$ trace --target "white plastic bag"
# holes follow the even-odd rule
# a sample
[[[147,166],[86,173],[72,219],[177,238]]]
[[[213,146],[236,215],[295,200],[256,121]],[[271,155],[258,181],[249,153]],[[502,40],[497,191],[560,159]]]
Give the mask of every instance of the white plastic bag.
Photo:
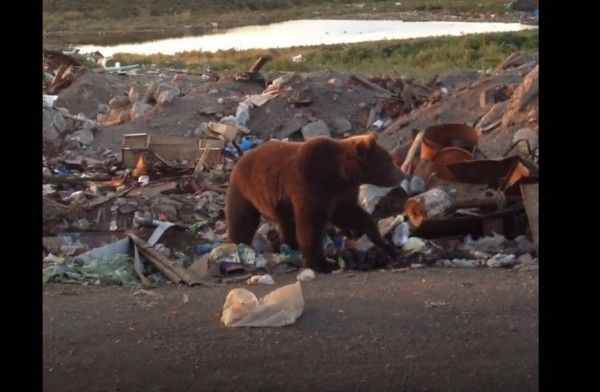
[[[56,100],[58,99],[58,95],[45,95],[44,93],[43,98],[43,105],[44,107],[53,108]]]
[[[263,284],[267,285],[271,285],[275,284],[275,282],[271,275],[266,274],[268,275],[255,275],[248,279],[246,283],[249,285]]]
[[[314,271],[311,269],[305,269],[297,275],[297,280],[303,282],[310,281],[314,279],[315,279],[316,275]]]
[[[284,286],[271,292],[260,300],[251,292],[242,288],[234,289],[229,292],[224,305],[221,320],[225,326],[232,327],[280,327],[294,323],[303,313],[304,303],[300,281],[296,283]]]
[[[359,202],[363,209],[365,209],[369,214],[373,213],[373,212],[379,201],[389,193],[395,187],[380,187],[368,184],[362,184],[359,189]]]

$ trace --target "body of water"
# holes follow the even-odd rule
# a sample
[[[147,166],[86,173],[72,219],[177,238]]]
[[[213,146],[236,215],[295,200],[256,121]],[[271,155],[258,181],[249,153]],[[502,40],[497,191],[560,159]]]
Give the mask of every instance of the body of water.
[[[444,22],[429,21],[425,22],[413,22],[374,20],[297,20],[261,26],[249,26],[227,30],[221,33],[198,36],[166,39],[133,44],[124,44],[113,46],[96,46],[90,45],[78,47],[82,53],[92,52],[97,50],[107,57],[119,53],[130,53],[146,55],[160,53],[168,55],[188,51],[198,51],[213,52],[232,49],[238,50],[280,48],[290,47],[364,42],[391,39],[404,39],[443,36],[459,36],[467,34],[518,31],[537,27],[514,23]]]

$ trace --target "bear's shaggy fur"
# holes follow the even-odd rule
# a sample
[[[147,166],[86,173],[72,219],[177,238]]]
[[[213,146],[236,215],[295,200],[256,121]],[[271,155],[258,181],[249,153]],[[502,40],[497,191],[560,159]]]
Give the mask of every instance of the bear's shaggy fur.
[[[404,177],[394,164],[388,152],[377,144],[375,134],[371,133],[339,140],[323,137],[315,138],[305,142],[270,141],[244,155],[235,166],[231,174],[226,203],[226,215],[229,239],[235,243],[251,244],[259,223],[261,214],[267,220],[277,224],[283,241],[295,249],[301,249],[306,267],[321,272],[330,272],[331,268],[324,258],[322,242],[326,225],[329,221],[341,229],[350,230],[360,235],[366,234],[373,243],[393,255],[395,249],[381,238],[377,226],[368,213],[358,205],[358,193],[360,184],[370,184],[390,187],[398,184]]]

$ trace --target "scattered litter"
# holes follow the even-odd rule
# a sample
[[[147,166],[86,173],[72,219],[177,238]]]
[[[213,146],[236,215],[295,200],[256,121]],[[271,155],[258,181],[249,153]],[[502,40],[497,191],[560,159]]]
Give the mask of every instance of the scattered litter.
[[[469,234],[465,239],[464,246],[465,249],[483,252],[488,253],[497,253],[502,251],[506,242],[506,238],[500,234],[494,233],[492,236],[483,237],[477,240],[473,240]]]
[[[46,263],[53,263],[60,264],[64,263],[65,259],[64,257],[60,257],[56,256],[51,253],[50,253],[42,260]]]
[[[42,189],[42,195],[44,196],[48,196],[56,193],[57,192],[54,184],[43,184]]]
[[[43,98],[43,106],[51,108],[54,108],[55,103],[58,98],[58,95],[45,95],[44,93]]]
[[[516,270],[537,269],[537,167],[539,127],[537,121],[537,58],[526,55],[511,55],[481,87],[477,76],[435,78],[424,86],[406,79],[373,78],[337,73],[284,73],[262,90],[267,81],[258,72],[268,58],[261,58],[233,82],[207,68],[200,78],[153,67],[122,66],[106,67],[108,72],[89,72],[75,59],[44,51],[43,138],[44,143],[43,172],[44,231],[50,233],[69,231],[129,236],[100,256],[89,257],[88,247],[76,240],[56,246],[44,259],[44,281],[69,281],[84,284],[161,284],[168,283],[207,284],[210,279],[223,283],[267,279],[263,273],[289,273],[303,267],[302,253],[282,243],[275,227],[263,224],[251,244],[228,245],[224,213],[228,179],[237,159],[271,138],[297,140],[320,136],[345,137],[372,126],[382,132],[382,144],[399,141],[394,163],[405,166],[406,179],[395,189],[364,185],[359,188],[359,204],[376,220],[383,239],[401,249],[396,258],[386,258],[365,234],[356,240],[356,232],[328,231],[323,246],[326,257],[344,270],[400,270],[432,265],[467,268],[516,266]],[[121,146],[114,151],[98,146],[116,124],[124,128]],[[148,242],[129,235],[130,230],[158,225]],[[408,200],[423,200],[421,219],[417,225]],[[149,86],[140,85],[127,75],[133,69],[152,80]],[[136,253],[133,263],[97,263],[99,259],[127,258]],[[181,231],[172,242],[168,234],[173,222],[180,222]],[[107,58],[94,54],[90,59],[106,64]],[[307,60],[302,55],[292,57],[293,63]],[[112,264],[113,273],[102,270]],[[131,133],[143,128],[148,133]],[[168,129],[169,136],[157,130]]]
[[[461,268],[476,268],[484,266],[485,261],[480,260],[462,259],[453,259],[451,260],[443,259],[436,262],[436,266],[440,267]]]
[[[405,243],[402,248],[404,252],[408,253],[406,254],[420,253],[426,250],[427,246],[424,240],[421,239],[416,237],[409,237]]]
[[[410,228],[408,222],[402,222],[395,228],[392,237],[392,241],[396,247],[402,247],[408,242],[410,234]]]
[[[410,196],[416,195],[424,192],[426,188],[425,181],[419,176],[414,175],[409,178],[405,178],[400,184],[404,191]]]
[[[505,254],[497,254],[490,259],[486,262],[487,266],[493,268],[502,268],[511,267],[517,264],[517,260],[514,254],[507,255]]]
[[[425,302],[425,306],[426,308],[430,308],[447,306],[450,305],[444,301],[427,301]]]
[[[359,203],[367,212],[371,214],[374,210],[378,202],[391,191],[394,187],[379,187],[374,185],[366,184],[360,186],[359,191]]]
[[[305,269],[297,275],[297,280],[303,282],[307,282],[313,280],[316,276],[315,272],[311,269]]]
[[[256,275],[248,279],[247,284],[250,285],[262,284],[267,285],[271,285],[275,284],[275,282],[272,277],[271,275]]]
[[[147,186],[149,184],[150,180],[149,176],[145,175],[143,175],[138,177],[138,181],[141,185],[142,186]]]
[[[122,255],[118,255],[114,257],[103,259],[94,259],[86,263],[77,262],[77,261],[49,266],[43,270],[43,283],[46,284],[50,282],[73,283],[80,283],[87,282],[99,285],[100,284],[110,285],[114,284],[126,286],[137,286],[136,276],[131,259],[127,256]]]

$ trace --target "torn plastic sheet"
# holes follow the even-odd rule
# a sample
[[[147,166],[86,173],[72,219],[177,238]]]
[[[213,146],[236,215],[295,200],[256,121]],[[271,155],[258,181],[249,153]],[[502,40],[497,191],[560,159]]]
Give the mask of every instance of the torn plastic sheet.
[[[124,254],[115,254],[117,255],[100,258],[92,258],[85,262],[73,260],[71,263],[54,265],[46,268],[43,272],[43,284],[51,282],[62,283],[87,283],[111,285],[111,284],[134,287],[138,284],[131,257]]]
[[[55,282],[60,283],[78,283],[113,284],[127,286],[137,286],[140,280],[145,284],[150,283],[144,276],[144,265],[148,262],[142,255],[138,254],[133,257],[135,248],[128,237],[117,241],[91,250],[73,258],[71,262],[49,266],[43,272],[43,283]],[[160,222],[152,237],[154,243],[158,242],[166,230],[175,225],[167,222]]]

